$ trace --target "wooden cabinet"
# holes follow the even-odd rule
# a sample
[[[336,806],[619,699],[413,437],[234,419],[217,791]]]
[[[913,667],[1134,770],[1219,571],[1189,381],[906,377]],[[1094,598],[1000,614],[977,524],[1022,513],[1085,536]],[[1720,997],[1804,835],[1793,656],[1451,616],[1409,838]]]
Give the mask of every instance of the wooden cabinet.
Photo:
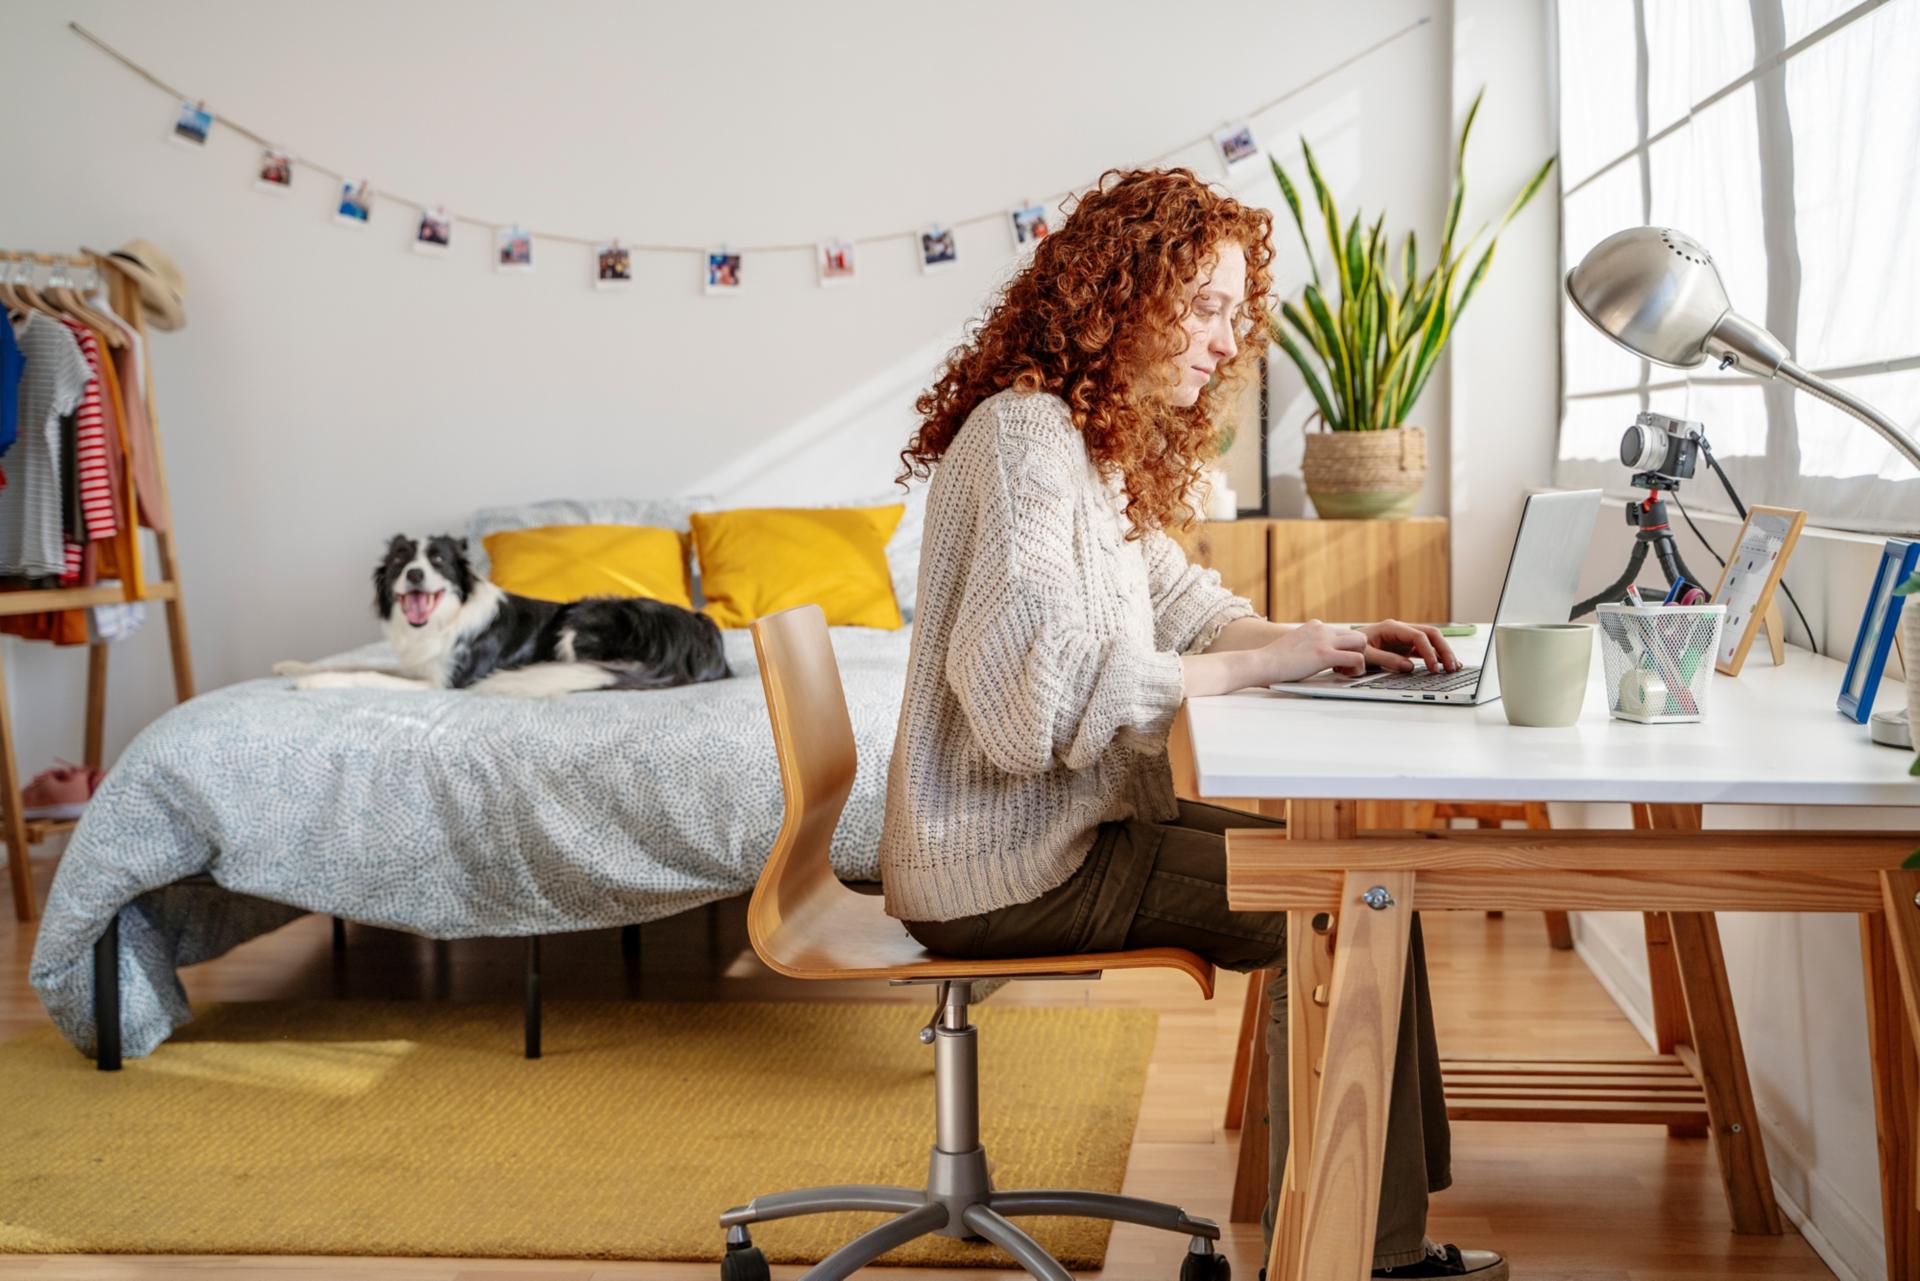
[[[1177,537],[1193,561],[1219,570],[1225,586],[1248,599],[1261,614],[1275,621],[1290,622],[1314,618],[1340,623],[1368,622],[1390,617],[1433,624],[1450,620],[1449,524],[1444,517],[1390,521],[1295,519],[1251,519],[1200,523]]]
[[[1268,616],[1270,593],[1270,524],[1277,523],[1263,520],[1201,521],[1183,535],[1177,535],[1191,562],[1219,570],[1223,584],[1237,595],[1245,597],[1262,616]]]

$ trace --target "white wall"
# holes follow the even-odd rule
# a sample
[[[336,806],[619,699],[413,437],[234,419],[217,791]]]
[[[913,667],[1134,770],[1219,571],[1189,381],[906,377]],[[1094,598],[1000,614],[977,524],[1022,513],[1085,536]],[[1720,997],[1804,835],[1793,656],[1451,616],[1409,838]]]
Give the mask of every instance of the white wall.
[[[1453,614],[1458,620],[1491,618],[1523,495],[1551,480],[1559,397],[1559,176],[1557,164],[1548,181],[1499,239],[1495,259],[1453,331],[1447,364],[1450,440],[1446,477],[1451,533]],[[1552,109],[1551,5],[1503,0],[1455,0],[1451,97],[1456,127],[1483,86],[1486,92],[1467,149],[1466,193],[1458,235],[1461,242],[1483,225],[1492,226],[1557,145],[1557,117]]]
[[[818,290],[806,253],[749,260],[750,293],[702,298],[694,259],[639,256],[631,294],[594,294],[584,247],[537,243],[533,275],[493,275],[480,230],[462,225],[444,262],[409,254],[410,213],[381,204],[365,232],[332,226],[329,184],[305,169],[286,199],[251,191],[252,145],[220,129],[202,154],[166,143],[171,101],[65,30],[73,18],[179,87],[294,149],[407,195],[535,229],[676,243],[779,242],[882,232],[1046,198],[1200,135],[1424,15],[1435,20],[1254,123],[1271,140],[1308,132],[1344,205],[1380,209],[1435,235],[1445,195],[1449,41],[1446,0],[1277,5],[1231,0],[1192,17],[1144,1],[1033,6],[998,0],[919,10],[869,0],[822,9],[765,3],[670,8],[597,1],[543,10],[436,0],[396,7],[357,0],[322,6],[73,0],[0,10],[0,86],[36,125],[7,132],[0,245],[53,249],[147,237],[169,250],[190,277],[189,327],[157,339],[160,409],[200,688],[260,675],[275,658],[328,653],[371,636],[365,576],[382,538],[399,528],[456,527],[472,506],[562,495],[667,494],[729,481],[754,500],[814,501],[882,488],[932,364],[1012,263],[1007,233],[993,224],[959,229],[960,267],[923,278],[905,241],[869,247],[852,288]],[[5,640],[4,656],[26,771],[80,752],[81,656]],[[156,626],[113,651],[108,753],[169,705],[164,636]],[[1445,458],[1446,402],[1429,397],[1438,457]],[[1305,272],[1290,232],[1278,242],[1289,270]],[[1243,194],[1279,204],[1270,176]],[[828,421],[843,408],[865,428],[844,431]],[[1207,151],[1174,157],[1210,174]],[[813,424],[828,448],[798,449]]]

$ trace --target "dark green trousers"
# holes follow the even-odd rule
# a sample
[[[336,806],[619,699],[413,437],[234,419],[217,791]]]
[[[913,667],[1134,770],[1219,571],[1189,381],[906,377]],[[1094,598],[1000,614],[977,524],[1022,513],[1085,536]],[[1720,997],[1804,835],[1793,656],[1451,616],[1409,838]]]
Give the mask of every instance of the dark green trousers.
[[[1174,946],[1194,951],[1226,970],[1271,970],[1272,1019],[1264,1033],[1271,1064],[1268,1076],[1269,1199],[1262,1222],[1270,1242],[1289,1139],[1286,914],[1236,911],[1226,905],[1226,829],[1284,825],[1276,820],[1183,800],[1177,818],[1165,824],[1131,820],[1103,824],[1084,863],[1066,882],[1029,902],[945,922],[903,922],[910,934],[934,953],[963,958],[996,958]],[[1450,1185],[1450,1141],[1418,914],[1414,916],[1389,1108],[1385,1158],[1374,1265],[1399,1266],[1419,1260],[1424,1250],[1428,1195]]]

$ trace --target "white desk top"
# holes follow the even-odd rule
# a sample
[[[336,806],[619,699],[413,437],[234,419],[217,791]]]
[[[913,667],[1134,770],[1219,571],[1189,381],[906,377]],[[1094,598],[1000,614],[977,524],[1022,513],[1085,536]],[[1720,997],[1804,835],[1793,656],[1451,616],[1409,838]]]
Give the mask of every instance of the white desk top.
[[[1312,698],[1260,690],[1189,700],[1188,714],[1200,792],[1205,797],[1239,797],[1920,806],[1920,780],[1907,776],[1913,754],[1871,743],[1866,730],[1834,709],[1845,665],[1790,646],[1784,666],[1773,668],[1763,642],[1757,642],[1738,678],[1714,674],[1701,723],[1645,725],[1610,718],[1605,707],[1598,644],[1581,719],[1566,729],[1510,727],[1499,700],[1472,708]],[[1462,660],[1476,662],[1491,629],[1483,624],[1476,636],[1453,642]],[[1886,680],[1877,695],[1876,710],[1904,705],[1905,688]]]

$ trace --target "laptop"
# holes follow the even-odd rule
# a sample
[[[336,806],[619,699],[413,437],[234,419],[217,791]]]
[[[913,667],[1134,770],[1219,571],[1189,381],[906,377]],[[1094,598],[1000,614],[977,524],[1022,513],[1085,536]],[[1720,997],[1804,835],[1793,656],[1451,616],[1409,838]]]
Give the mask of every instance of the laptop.
[[[1579,576],[1595,529],[1601,491],[1595,489],[1530,495],[1525,502],[1493,624],[1567,622],[1576,597]],[[1500,696],[1492,629],[1488,630],[1484,662],[1452,672],[1428,672],[1417,658],[1413,672],[1373,672],[1355,677],[1327,672],[1304,681],[1271,684],[1273,690],[1319,697],[1418,702],[1472,706],[1493,701]]]

